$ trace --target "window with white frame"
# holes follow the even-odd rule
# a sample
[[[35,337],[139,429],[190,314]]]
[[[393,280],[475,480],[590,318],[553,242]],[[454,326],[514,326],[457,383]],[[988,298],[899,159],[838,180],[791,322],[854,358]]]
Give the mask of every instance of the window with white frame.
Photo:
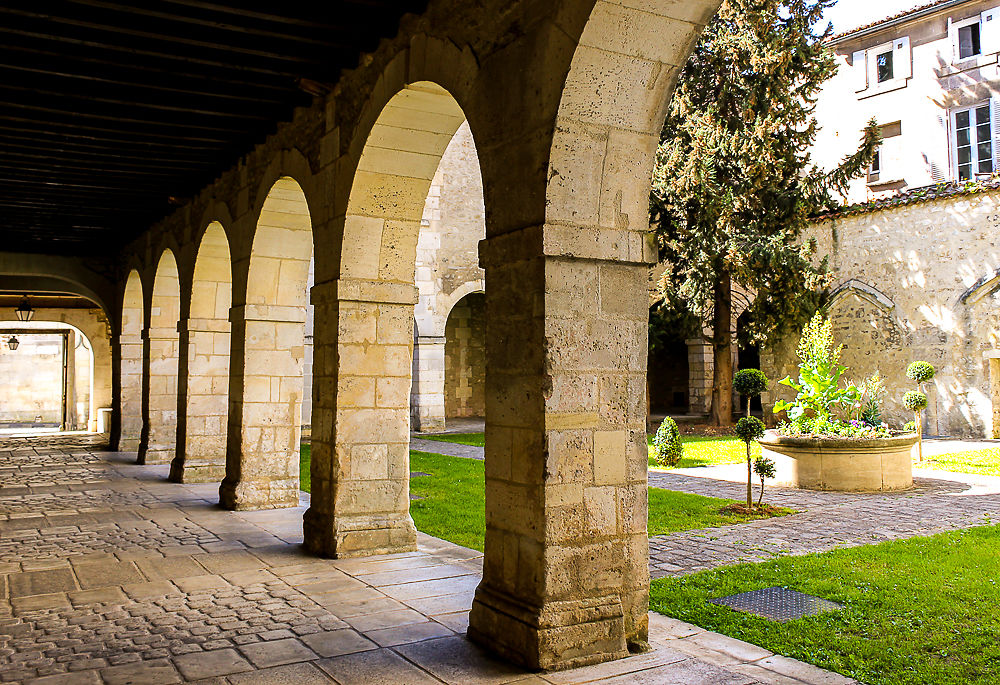
[[[897,121],[879,127],[880,136],[882,140],[876,151],[868,173],[868,184],[873,186],[903,181],[903,173],[901,137],[901,122]]]
[[[974,106],[952,110],[951,119],[953,133],[952,154],[957,180],[961,181],[974,179],[978,174],[990,174],[994,170],[993,147],[993,133],[991,103],[985,102]]]
[[[856,81],[855,90],[859,92],[859,98],[887,91],[905,87],[908,79],[912,76],[912,60],[909,39],[906,35],[892,41],[864,50],[854,52],[852,56],[852,65]]]
[[[949,18],[949,33],[951,38],[953,55],[953,63],[963,68],[968,65],[976,65],[981,63],[981,58],[1000,52],[1000,6],[967,18],[953,21]]]

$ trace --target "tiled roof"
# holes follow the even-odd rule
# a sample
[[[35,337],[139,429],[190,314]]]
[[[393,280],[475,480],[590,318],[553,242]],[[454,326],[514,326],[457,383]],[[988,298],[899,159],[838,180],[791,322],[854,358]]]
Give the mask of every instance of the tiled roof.
[[[876,28],[882,25],[906,19],[911,15],[919,14],[936,8],[940,6],[959,4],[956,0],[934,0],[934,1],[905,10],[898,13],[834,35],[827,39],[827,42],[834,42],[851,35],[863,32],[867,30]]]
[[[959,183],[949,182],[914,188],[888,197],[843,206],[816,216],[815,221],[853,216],[888,209],[957,196],[965,196],[1000,189],[1000,175],[995,175],[988,180],[963,182]]]

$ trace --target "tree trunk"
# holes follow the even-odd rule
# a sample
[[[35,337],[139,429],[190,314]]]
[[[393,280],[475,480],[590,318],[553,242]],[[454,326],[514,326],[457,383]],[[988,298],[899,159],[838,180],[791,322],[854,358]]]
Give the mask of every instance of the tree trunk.
[[[747,509],[750,510],[753,508],[752,477],[753,476],[750,452],[750,443],[747,443],[747,466],[748,472],[746,494],[746,499]]]
[[[732,424],[732,398],[733,368],[731,327],[732,321],[731,279],[728,271],[721,271],[716,281],[713,323],[713,359],[714,363],[711,411],[711,424],[718,426],[728,426]]]

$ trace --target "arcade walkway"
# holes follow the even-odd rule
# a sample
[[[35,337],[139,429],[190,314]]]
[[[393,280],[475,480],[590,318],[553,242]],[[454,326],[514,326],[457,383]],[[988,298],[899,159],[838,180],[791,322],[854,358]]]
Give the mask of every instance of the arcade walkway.
[[[225,683],[395,683],[684,683],[741,685],[752,683],[837,683],[850,681],[755,647],[651,614],[652,652],[621,661],[554,674],[533,675],[494,660],[463,638],[473,593],[480,580],[481,554],[423,535],[416,553],[336,561],[306,556],[300,549],[302,509],[234,513],[218,508],[216,485],[180,485],[166,482],[166,466],[134,466],[135,454],[102,452],[93,437],[9,439],[0,444],[0,680],[50,685],[197,682]]]

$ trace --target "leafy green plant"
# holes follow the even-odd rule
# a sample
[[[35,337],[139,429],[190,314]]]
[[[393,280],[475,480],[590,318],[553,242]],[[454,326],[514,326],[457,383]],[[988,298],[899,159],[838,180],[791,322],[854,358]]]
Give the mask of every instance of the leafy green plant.
[[[768,389],[768,380],[765,374],[758,369],[741,369],[734,375],[733,386],[736,392],[740,395],[747,398],[747,416],[750,416],[750,399],[760,395]]]
[[[735,435],[743,441],[746,445],[747,480],[746,505],[748,509],[753,509],[752,492],[752,482],[753,470],[751,452],[751,442],[763,436],[765,432],[765,425],[761,420],[755,417],[749,416],[739,419],[734,430]]]
[[[774,478],[776,475],[776,466],[774,461],[768,457],[761,456],[754,461],[753,467],[754,473],[760,477],[761,488],[757,506],[762,506],[762,501],[764,493],[766,478]]]
[[[653,451],[656,462],[661,467],[670,468],[676,465],[683,456],[683,446],[681,442],[679,429],[675,421],[669,417],[665,417],[657,430],[653,442]]]
[[[860,391],[853,385],[841,386],[841,380],[848,367],[840,365],[840,356],[843,346],[835,346],[832,333],[832,323],[820,314],[816,314],[803,329],[797,352],[799,360],[799,377],[797,382],[787,376],[778,383],[794,389],[797,394],[791,401],[779,400],[774,407],[774,413],[785,411],[789,419],[793,422],[803,417],[810,416],[818,420],[830,421],[834,407],[850,407],[858,402]]]
[[[903,395],[903,403],[906,408],[912,410],[910,411],[918,412],[925,408],[926,408],[928,402],[926,394],[916,391],[909,391]]]
[[[879,373],[876,372],[864,380],[857,388],[859,395],[856,405],[857,412],[856,419],[862,423],[871,426],[878,426],[882,423],[881,416],[882,403],[888,394],[884,382]]]
[[[921,384],[930,381],[935,376],[935,369],[930,363],[923,361],[915,361],[908,365],[906,372],[907,377]]]

